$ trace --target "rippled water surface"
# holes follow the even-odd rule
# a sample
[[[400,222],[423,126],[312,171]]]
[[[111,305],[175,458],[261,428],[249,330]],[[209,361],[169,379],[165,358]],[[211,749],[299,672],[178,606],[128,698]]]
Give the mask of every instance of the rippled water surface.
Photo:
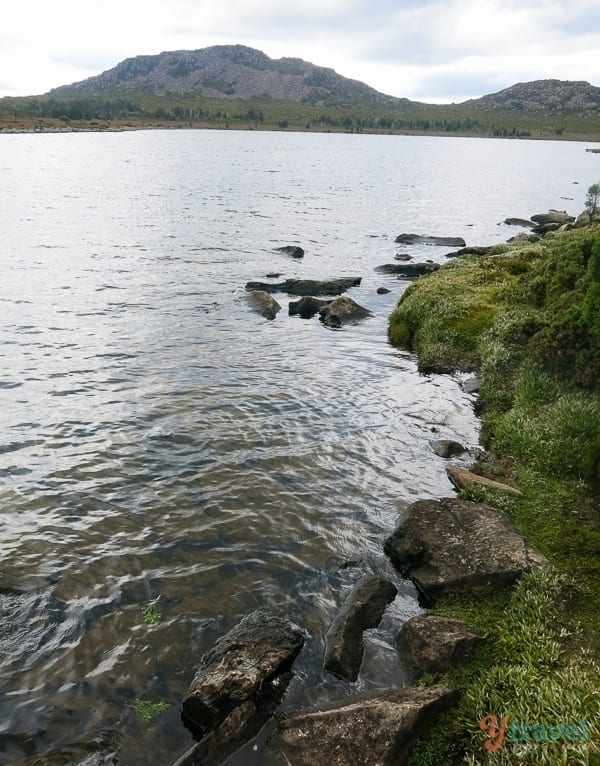
[[[479,426],[456,376],[419,377],[414,359],[386,343],[387,318],[408,282],[374,272],[376,265],[393,262],[399,232],[460,236],[476,246],[504,240],[516,231],[497,222],[555,207],[580,212],[587,187],[597,179],[597,163],[581,144],[403,137],[173,131],[102,134],[0,136],[0,319],[0,764],[60,764],[81,761],[89,750],[119,750],[122,765],[170,764],[194,742],[179,720],[179,705],[200,656],[245,613],[259,607],[294,619],[312,636],[298,661],[287,701],[300,703],[404,681],[394,650],[394,634],[402,620],[418,611],[412,587],[392,572],[381,553],[382,542],[413,499],[451,494],[443,460],[431,453],[433,438],[454,438],[475,447]],[[243,285],[272,272],[292,277],[362,276],[362,284],[348,293],[375,314],[362,324],[331,331],[317,321],[287,316],[288,296],[276,295],[284,309],[272,323],[249,310]],[[394,576],[400,593],[378,630],[370,631],[359,683],[343,684],[321,670],[324,634],[350,583],[369,570]],[[150,723],[139,721],[135,705],[141,700],[165,701],[171,707]],[[414,259],[444,261],[445,248],[411,248]],[[301,244],[307,255],[299,262],[274,251],[286,244]]]

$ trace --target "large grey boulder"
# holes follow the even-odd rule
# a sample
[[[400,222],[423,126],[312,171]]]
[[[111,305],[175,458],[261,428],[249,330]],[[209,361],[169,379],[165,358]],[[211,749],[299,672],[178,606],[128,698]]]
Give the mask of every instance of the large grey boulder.
[[[384,550],[398,571],[413,581],[420,592],[422,602],[430,603],[444,593],[466,591],[488,585],[500,586],[514,583],[526,572],[536,567],[546,567],[550,564],[541,553],[527,542],[523,535],[502,511],[488,505],[455,498],[445,498],[438,500],[420,500],[410,506],[407,517],[385,541]]]
[[[434,263],[423,262],[421,263],[410,263],[384,264],[376,267],[375,271],[379,273],[392,274],[408,278],[415,278],[424,274],[430,273],[439,269],[441,265]]]
[[[238,625],[217,641],[216,645],[201,660],[200,665],[183,701],[182,708],[183,716],[204,733],[214,730],[234,713],[239,717],[239,729],[243,731],[254,727],[252,723],[257,716],[264,723],[278,703],[289,680],[289,671],[304,642],[304,633],[299,627],[284,619],[267,615],[261,611],[256,611],[245,617]]]
[[[405,233],[398,235],[395,239],[395,243],[406,244],[421,244],[437,246],[462,247],[466,246],[465,240],[461,237],[443,237],[427,235],[421,235],[410,233]]]
[[[431,725],[439,713],[451,704],[455,698],[455,693],[446,687],[436,686],[427,688],[409,688],[398,690],[387,690],[357,698],[344,705],[320,706],[281,721],[277,730],[269,742],[269,748],[280,755],[281,763],[287,766],[396,766],[404,764],[415,742]]]
[[[256,290],[263,290],[271,293],[276,292],[283,292],[293,295],[301,296],[308,295],[338,295],[355,286],[359,286],[361,282],[361,277],[343,277],[329,280],[288,279],[283,282],[274,283],[256,282],[248,282],[245,287],[247,291]]]
[[[460,620],[429,614],[415,616],[404,623],[397,637],[398,652],[416,669],[419,674],[444,672],[468,660],[475,648],[485,641],[485,638],[474,633]]]
[[[298,315],[303,318],[308,319],[316,315],[324,306],[328,305],[332,301],[323,299],[319,299],[312,296],[305,296],[297,301],[290,301],[288,308],[288,312],[290,316]]]
[[[277,314],[281,309],[280,305],[269,292],[261,290],[253,290],[248,293],[247,299],[254,311],[255,311],[264,317],[271,320],[275,318]]]
[[[361,306],[352,299],[346,296],[342,296],[333,300],[319,311],[319,318],[326,326],[333,327],[339,327],[345,324],[353,323],[372,316],[372,312]]]
[[[369,575],[362,578],[352,589],[346,598],[342,607],[333,621],[327,634],[327,647],[324,665],[325,669],[340,677],[355,681],[358,675],[364,652],[363,637],[364,630],[376,627],[379,623],[387,605],[396,597],[397,589],[389,580],[373,575]]]
[[[565,224],[574,222],[575,218],[564,211],[551,210],[547,213],[542,213],[531,216],[531,220],[536,224],[541,225],[552,223]]]

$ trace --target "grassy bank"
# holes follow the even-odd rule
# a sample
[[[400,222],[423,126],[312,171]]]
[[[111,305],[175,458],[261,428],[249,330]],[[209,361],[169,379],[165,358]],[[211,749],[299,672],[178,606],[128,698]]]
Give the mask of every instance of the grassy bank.
[[[451,672],[443,679],[462,692],[460,701],[415,748],[410,764],[577,764],[600,763],[600,695],[598,615],[600,611],[600,529],[598,507],[600,480],[600,225],[549,235],[540,243],[512,248],[500,245],[491,257],[464,256],[412,284],[390,318],[390,342],[417,352],[422,373],[443,372],[457,369],[481,371],[482,439],[495,458],[481,461],[474,470],[519,485],[523,498],[482,489],[472,489],[464,495],[502,508],[554,565],[554,572],[525,575],[518,587],[447,598],[436,605],[437,612],[460,618],[490,638],[468,667]],[[587,720],[586,741],[567,740],[543,741],[544,729],[520,742],[512,723],[546,727],[575,724]],[[484,748],[486,737],[478,722],[488,714],[509,719],[503,747],[489,754]]]

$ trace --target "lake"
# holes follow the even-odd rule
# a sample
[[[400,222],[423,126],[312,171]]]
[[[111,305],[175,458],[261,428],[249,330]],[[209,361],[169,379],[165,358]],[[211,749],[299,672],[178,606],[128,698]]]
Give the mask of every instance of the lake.
[[[406,681],[394,647],[400,622],[419,612],[413,586],[396,575],[382,554],[382,543],[415,499],[452,494],[444,461],[431,451],[434,439],[452,438],[476,448],[480,436],[472,398],[461,390],[462,375],[419,376],[414,356],[388,346],[387,319],[408,282],[374,271],[400,252],[443,263],[448,248],[395,245],[400,232],[464,237],[470,246],[502,242],[519,231],[501,223],[507,215],[525,217],[554,207],[580,213],[587,188],[600,177],[597,159],[580,143],[394,136],[175,130],[111,133],[0,136],[0,319],[0,541],[0,764],[67,764],[98,750],[119,750],[122,765],[170,764],[194,742],[179,720],[179,706],[201,655],[245,614],[258,608],[289,617],[310,632],[285,701],[297,705]],[[288,295],[275,295],[283,308],[273,322],[250,311],[244,285],[274,272],[289,277],[361,276],[362,283],[347,294],[374,313],[371,319],[336,330],[288,314]],[[325,633],[351,584],[368,571],[392,576],[400,591],[378,629],[368,632],[363,666],[357,684],[343,683],[321,669]],[[139,701],[160,701],[170,706],[149,723],[139,719]],[[274,250],[289,243],[303,246],[306,257],[297,261]]]

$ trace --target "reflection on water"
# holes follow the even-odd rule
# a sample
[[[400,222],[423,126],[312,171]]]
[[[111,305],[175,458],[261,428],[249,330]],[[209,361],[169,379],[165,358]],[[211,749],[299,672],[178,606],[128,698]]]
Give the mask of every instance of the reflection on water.
[[[200,655],[244,614],[258,607],[288,616],[311,632],[286,700],[289,705],[404,681],[393,647],[398,624],[418,610],[411,585],[397,578],[382,555],[381,542],[411,501],[450,493],[443,460],[432,454],[430,440],[450,437],[475,446],[478,436],[471,400],[451,376],[419,377],[413,359],[387,346],[386,320],[407,282],[374,273],[374,266],[393,260],[399,230],[464,236],[471,245],[498,240],[497,217],[529,213],[533,182],[521,171],[525,160],[547,175],[547,146],[523,151],[524,143],[367,137],[178,132],[2,137],[5,234],[0,263],[2,333],[0,340],[0,528],[0,764],[67,763],[89,751],[119,749],[123,765],[170,763],[192,742],[179,720],[178,706]],[[362,324],[337,331],[287,314],[287,295],[276,296],[284,309],[273,323],[247,311],[243,285],[276,270],[287,277],[363,276],[363,283],[349,294],[376,314]],[[377,630],[369,632],[365,662],[357,685],[340,682],[321,670],[325,632],[350,583],[369,570],[394,576],[400,593]],[[138,700],[166,700],[172,707],[152,723],[138,721],[134,706]],[[542,187],[551,207],[567,181],[551,176]],[[306,259],[297,262],[273,250],[287,243],[303,244]],[[559,145],[572,173],[578,172],[576,147]],[[414,258],[443,260],[443,251],[413,247]],[[485,180],[465,160],[474,153],[488,169]],[[148,604],[159,605],[157,622],[143,618]],[[496,200],[482,191],[496,184]],[[375,293],[381,284],[391,289],[389,296]]]

